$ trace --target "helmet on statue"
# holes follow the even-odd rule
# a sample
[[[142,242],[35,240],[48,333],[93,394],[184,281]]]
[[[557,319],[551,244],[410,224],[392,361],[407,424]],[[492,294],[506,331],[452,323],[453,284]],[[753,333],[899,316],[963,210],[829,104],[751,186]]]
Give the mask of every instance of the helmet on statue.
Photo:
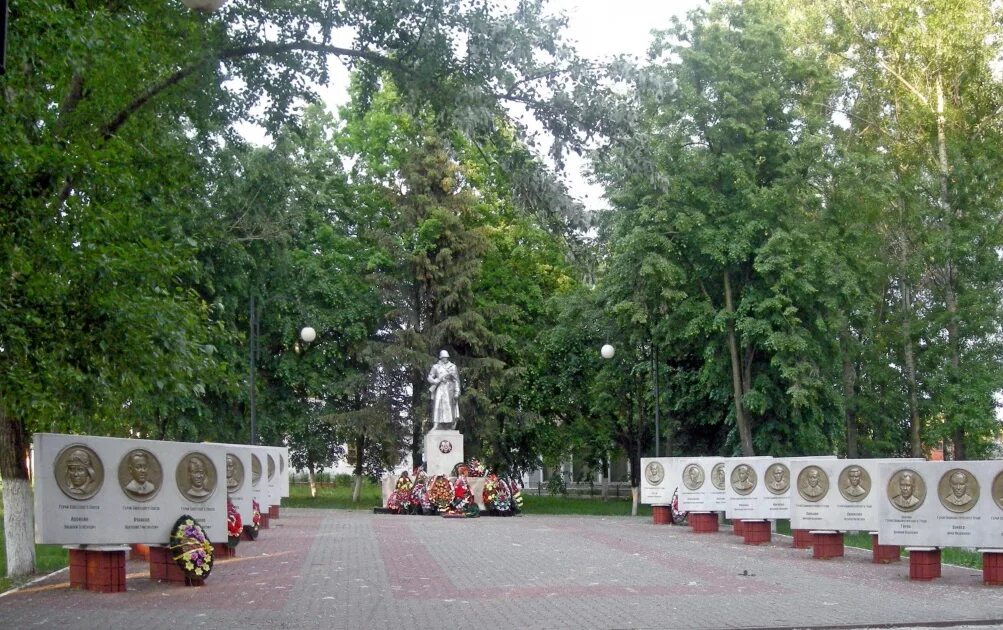
[[[438,356],[440,359],[443,358],[449,358],[449,353],[445,350],[441,350]]]

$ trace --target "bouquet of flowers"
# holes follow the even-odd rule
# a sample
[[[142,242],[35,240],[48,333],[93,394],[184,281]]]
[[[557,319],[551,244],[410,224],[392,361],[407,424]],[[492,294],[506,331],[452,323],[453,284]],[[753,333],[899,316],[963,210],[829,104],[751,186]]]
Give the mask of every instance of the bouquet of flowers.
[[[177,520],[172,529],[169,547],[173,557],[187,578],[195,580],[204,580],[210,573],[213,563],[213,547],[201,526],[191,516],[185,515]]]
[[[428,487],[427,497],[431,507],[439,511],[442,511],[449,507],[453,499],[454,493],[453,488],[448,479],[443,475],[436,475],[431,480]]]
[[[257,501],[252,499],[252,508],[253,512],[252,517],[252,523],[243,526],[244,531],[252,540],[256,540],[260,529],[261,516],[260,509],[260,505]]]
[[[227,500],[227,513],[228,545],[231,549],[236,547],[240,540],[240,536],[243,529],[242,524],[242,520],[239,512],[231,501]]]
[[[483,494],[483,502],[487,508],[503,513],[509,512],[512,508],[511,494],[507,483],[492,473],[486,478]]]

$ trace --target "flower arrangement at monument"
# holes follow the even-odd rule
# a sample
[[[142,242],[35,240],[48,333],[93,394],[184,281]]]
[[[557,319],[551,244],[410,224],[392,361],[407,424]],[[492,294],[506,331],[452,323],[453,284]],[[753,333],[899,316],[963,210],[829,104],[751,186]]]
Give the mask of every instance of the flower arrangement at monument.
[[[387,507],[397,513],[411,513],[415,504],[412,499],[411,493],[413,486],[411,479],[405,471],[397,481],[395,489],[388,500]]]
[[[513,513],[519,513],[522,509],[524,500],[519,487],[514,479],[510,478],[509,477],[508,482],[510,493]]]
[[[446,516],[454,516],[475,517],[479,516],[479,508],[471,491],[469,485],[464,476],[458,476],[453,484],[453,497],[449,505],[444,511]]]
[[[227,499],[227,519],[228,539],[227,544],[231,549],[236,547],[239,543],[241,534],[243,530],[242,521],[240,514],[235,505]]]
[[[414,485],[411,491],[411,498],[415,513],[430,514],[434,512],[427,493],[428,479],[426,473],[422,470],[418,469],[415,473],[415,478]]]
[[[185,515],[177,520],[171,531],[169,547],[173,557],[188,579],[203,580],[210,574],[213,564],[213,550],[212,545],[201,526],[191,516]]]
[[[431,480],[428,487],[427,496],[431,507],[439,511],[444,511],[452,503],[454,496],[454,490],[447,477],[443,475],[436,475]]]
[[[511,495],[508,484],[505,480],[499,479],[493,472],[486,477],[482,499],[485,506],[488,510],[493,510],[498,513],[505,514],[510,513],[512,509]]]
[[[477,458],[471,458],[467,464],[468,471],[467,476],[474,477],[483,477],[487,476],[488,472],[485,466]]]
[[[243,526],[243,530],[251,540],[256,540],[260,529],[261,518],[260,505],[257,501],[252,499],[252,522]]]

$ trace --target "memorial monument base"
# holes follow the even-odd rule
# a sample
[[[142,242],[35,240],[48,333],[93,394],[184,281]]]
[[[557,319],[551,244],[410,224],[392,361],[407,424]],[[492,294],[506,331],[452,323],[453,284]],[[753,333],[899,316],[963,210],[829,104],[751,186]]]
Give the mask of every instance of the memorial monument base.
[[[900,545],[891,545],[879,544],[878,536],[877,532],[871,532],[872,552],[872,563],[885,564],[897,562],[901,559]]]
[[[269,529],[269,522],[270,518],[268,513],[262,513],[260,516],[259,529]]]
[[[175,561],[169,547],[159,546],[150,546],[149,553],[150,579],[175,584],[183,584],[187,586],[204,586],[204,580],[188,578]]]
[[[126,553],[131,548],[127,545],[85,546],[70,545],[65,547],[69,550],[70,587],[84,589],[89,591],[106,593],[126,591]]]
[[[916,580],[928,581],[941,577],[941,549],[934,547],[906,547],[909,553],[910,567],[910,580]]]
[[[717,512],[690,512],[688,517],[691,530],[695,533],[714,533],[719,531],[719,521]]]
[[[744,532],[745,526],[743,521],[739,519],[732,520],[733,534],[739,536],[744,536]]]
[[[832,530],[810,530],[809,534],[813,540],[813,558],[818,559],[830,559],[844,556],[844,533]]]
[[[424,444],[424,456],[426,464],[426,472],[428,476],[441,475],[451,476],[455,466],[464,461],[463,435],[459,431],[447,429],[432,429],[425,435]]]
[[[671,506],[667,505],[654,505],[652,508],[653,523],[656,525],[661,525],[672,524]]]
[[[768,544],[771,540],[771,522],[768,520],[745,520],[743,523],[743,532],[744,544],[751,545]]]
[[[983,584],[990,585],[996,586],[1003,585],[1003,549],[979,549],[978,551],[982,553],[983,565]]]
[[[812,548],[814,542],[810,530],[802,529],[792,529],[792,547],[796,549],[805,549]]]
[[[149,545],[143,544],[131,544],[130,559],[135,560],[148,561],[149,557]]]
[[[269,518],[274,519],[280,519],[280,505],[272,505],[269,507],[268,514]]]

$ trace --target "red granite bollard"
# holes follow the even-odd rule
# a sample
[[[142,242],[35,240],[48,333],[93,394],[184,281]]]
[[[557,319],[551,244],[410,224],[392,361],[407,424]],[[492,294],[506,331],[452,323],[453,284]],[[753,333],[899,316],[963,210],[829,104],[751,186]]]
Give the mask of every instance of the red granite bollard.
[[[87,581],[87,561],[86,550],[81,548],[69,548],[70,587],[75,588],[86,589]]]
[[[261,513],[260,518],[259,529],[269,529],[269,515],[266,511],[265,513]]]
[[[149,557],[149,545],[143,544],[131,544],[130,559],[137,560],[148,561]]]
[[[279,514],[280,510],[280,505],[270,505],[269,507],[268,514],[269,518],[274,519],[280,518]]]
[[[829,559],[844,556],[844,535],[842,532],[827,530],[811,530],[810,534],[813,538],[813,558],[818,559]]]
[[[804,529],[792,529],[792,547],[796,549],[805,549],[812,548],[814,542],[813,537],[810,533],[810,530]]]
[[[733,529],[733,534],[740,536],[744,536],[744,531],[745,527],[744,523],[741,519],[737,519],[732,521]]]
[[[908,547],[910,563],[910,580],[916,580],[928,581],[941,576],[941,549],[932,547]]]
[[[236,557],[236,548],[230,547],[228,543],[212,543],[214,558],[220,558],[218,559]]]
[[[671,506],[665,505],[654,505],[652,508],[653,524],[658,525],[664,525],[671,524],[672,521],[671,516]]]
[[[111,545],[107,546],[94,546],[87,548],[83,546],[69,546],[70,582],[70,588],[79,588],[95,592],[125,592],[126,573],[125,569],[127,546],[121,545]]]
[[[771,522],[767,520],[744,520],[743,530],[744,544],[749,545],[756,545],[769,543],[771,540]]]
[[[162,546],[150,546],[150,578],[169,583],[182,584],[189,586],[204,586],[204,580],[188,578],[175,561],[171,552],[170,548]]]
[[[983,560],[983,584],[990,585],[996,586],[1003,585],[1003,549],[980,549]]]
[[[713,533],[719,531],[719,520],[716,512],[691,512],[688,516],[689,523],[694,533]]]
[[[896,545],[890,545],[880,544],[877,533],[871,532],[872,552],[872,563],[886,564],[894,562],[898,562],[901,558],[900,546]]]

